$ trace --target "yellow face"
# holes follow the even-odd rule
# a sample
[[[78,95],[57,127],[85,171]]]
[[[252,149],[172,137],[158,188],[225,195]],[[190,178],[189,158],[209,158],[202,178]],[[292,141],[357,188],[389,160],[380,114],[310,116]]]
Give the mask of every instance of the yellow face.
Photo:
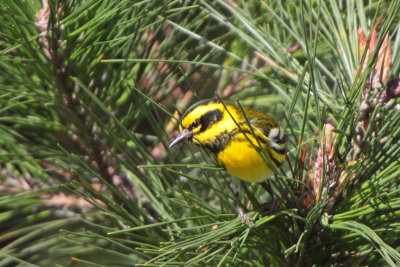
[[[206,105],[200,105],[192,110],[188,109],[189,112],[187,112],[183,115],[180,126],[181,133],[185,129],[189,129],[193,133],[192,137],[203,134],[208,129],[215,126],[218,122],[222,121],[224,112],[224,106],[220,103],[213,103],[211,102]],[[201,144],[201,142],[197,142],[195,143]],[[194,140],[198,139],[196,137]]]
[[[232,118],[229,114],[228,111],[232,114],[233,117],[237,116],[237,111],[229,106],[224,107],[224,106],[219,100],[213,99],[207,99],[199,102],[191,106],[182,116],[180,126],[180,133],[176,139],[169,145],[171,147],[187,139],[195,144],[204,146],[208,148],[214,153],[217,146],[215,138],[220,136],[220,140],[225,135],[237,127]]]
[[[237,127],[231,116],[229,115],[228,110],[234,118],[237,116],[236,111],[228,106],[224,107],[223,103],[211,101],[212,102],[204,101],[192,110],[187,113],[183,118],[181,122],[181,131],[187,129],[192,132],[192,137],[190,140],[199,145],[204,145],[206,146],[212,144],[217,136],[221,136],[230,132]]]

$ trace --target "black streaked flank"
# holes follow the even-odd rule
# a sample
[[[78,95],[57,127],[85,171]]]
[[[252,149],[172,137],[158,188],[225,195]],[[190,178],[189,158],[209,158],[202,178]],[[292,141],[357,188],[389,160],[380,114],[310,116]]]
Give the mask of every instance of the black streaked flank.
[[[272,149],[279,154],[280,154],[284,155],[286,151],[285,149],[279,149],[275,147],[271,146]]]
[[[272,155],[270,152],[271,151],[266,151],[269,157],[269,159],[273,161],[277,167],[279,167],[283,164],[282,163],[277,161]]]

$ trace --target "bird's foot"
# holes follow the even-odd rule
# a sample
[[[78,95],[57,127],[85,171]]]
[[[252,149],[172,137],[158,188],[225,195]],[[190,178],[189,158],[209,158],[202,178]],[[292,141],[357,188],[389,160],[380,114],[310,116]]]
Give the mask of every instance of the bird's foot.
[[[253,222],[254,220],[250,217],[249,217],[244,213],[243,209],[239,207],[238,212],[238,216],[241,220],[243,224],[244,223],[254,228],[255,226]]]

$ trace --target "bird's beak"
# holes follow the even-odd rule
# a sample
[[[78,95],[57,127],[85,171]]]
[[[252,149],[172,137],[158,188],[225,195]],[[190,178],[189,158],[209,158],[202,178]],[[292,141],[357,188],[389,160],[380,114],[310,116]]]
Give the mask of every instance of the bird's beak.
[[[173,140],[169,146],[169,148],[170,148],[183,141],[189,137],[191,137],[193,133],[193,132],[187,129],[183,129],[181,133],[179,133],[177,137]]]

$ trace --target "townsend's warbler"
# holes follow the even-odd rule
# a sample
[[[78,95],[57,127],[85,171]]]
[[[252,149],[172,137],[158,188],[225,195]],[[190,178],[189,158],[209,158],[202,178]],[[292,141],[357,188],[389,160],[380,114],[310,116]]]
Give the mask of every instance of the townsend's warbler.
[[[252,108],[244,107],[245,117],[238,106],[231,104],[223,104],[219,99],[208,99],[196,103],[189,107],[181,118],[180,127],[180,133],[170,144],[170,148],[187,139],[197,145],[207,148],[211,153],[221,167],[231,174],[246,181],[255,182],[262,182],[274,173],[270,167],[272,163],[276,168],[282,164],[285,158],[285,145],[287,138],[283,130],[272,117]],[[270,161],[264,159],[261,155],[260,143]],[[248,123],[252,124],[251,130]]]

